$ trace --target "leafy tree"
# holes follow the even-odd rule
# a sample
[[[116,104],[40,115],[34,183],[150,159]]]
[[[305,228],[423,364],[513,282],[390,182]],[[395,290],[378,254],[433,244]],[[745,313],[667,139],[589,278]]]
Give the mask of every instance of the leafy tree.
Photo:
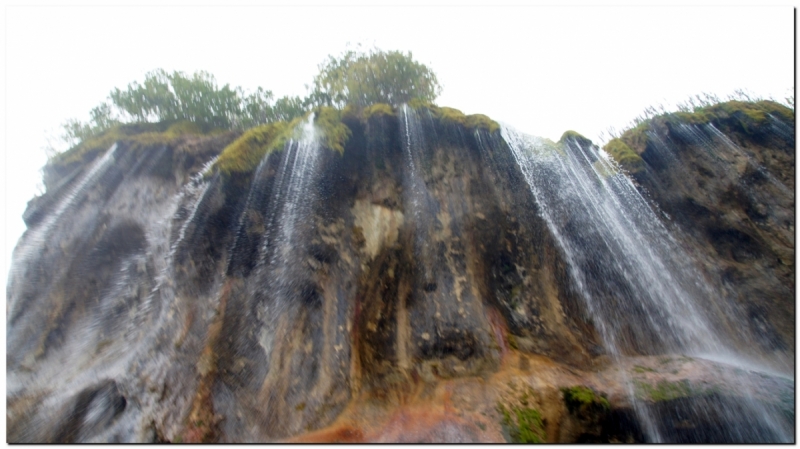
[[[239,119],[239,127],[248,128],[271,121],[273,114],[273,109],[271,103],[273,96],[272,91],[258,87],[256,91],[248,96],[244,96],[244,93],[240,91],[242,98],[242,113]]]
[[[91,120],[86,124],[74,119],[69,120],[63,125],[64,131],[62,138],[68,143],[73,144],[101,134],[104,131],[121,122],[115,115],[110,104],[105,102],[90,111]]]
[[[164,119],[187,120],[213,128],[230,128],[232,122],[240,113],[241,101],[238,91],[230,88],[226,83],[221,89],[217,87],[214,76],[204,71],[194,73],[190,79],[180,72],[174,72],[169,78],[175,100],[171,112],[171,116]]]
[[[188,120],[212,128],[229,128],[233,120],[240,114],[241,102],[239,91],[230,88],[227,84],[219,88],[213,75],[203,71],[197,72],[190,77],[181,72],[176,71],[171,74],[159,69],[147,74],[143,83],[132,82],[125,91],[116,88],[109,96],[115,106],[124,111],[137,121]]]
[[[272,121],[290,121],[297,117],[302,116],[307,111],[304,105],[304,101],[297,96],[293,97],[285,96],[276,101],[273,110]]]
[[[272,103],[273,96],[272,92],[259,87],[254,93],[246,96],[241,92],[242,101],[241,114],[237,121],[237,127],[244,129],[263,124],[278,121],[290,121],[297,117],[302,116],[306,111],[302,100],[298,97],[293,97],[285,96]]]
[[[85,123],[72,119],[64,124],[63,140],[73,144],[98,135],[117,124],[135,122],[190,121],[207,130],[216,128],[227,129],[233,128],[246,129],[263,124],[281,121],[288,122],[319,106],[333,106],[340,109],[349,104],[362,108],[376,103],[401,104],[415,99],[432,102],[441,90],[435,74],[426,66],[413,60],[411,52],[372,50],[366,52],[349,50],[337,57],[332,56],[320,66],[307,98],[287,96],[275,100],[272,91],[260,88],[247,95],[240,87],[232,88],[227,84],[219,88],[213,75],[203,71],[196,72],[190,76],[180,71],[169,73],[160,68],[146,74],[143,82],[131,82],[125,90],[117,88],[110,92],[108,100],[90,111],[90,121]]]
[[[397,51],[386,52],[375,49],[368,52],[347,51],[338,57],[330,56],[328,60],[319,66],[319,72],[314,79],[314,87],[307,102],[315,106],[323,105],[335,106],[341,108],[348,104],[364,107],[374,103],[403,104],[415,99],[433,102],[441,90],[436,75],[430,68],[414,60],[410,52],[404,53]]]
[[[169,76],[162,68],[146,74],[143,84],[135,82],[129,84],[127,90],[123,91],[116,87],[109,96],[114,105],[133,117],[136,121],[143,122],[163,120],[171,118],[175,107],[175,99],[169,85]]]

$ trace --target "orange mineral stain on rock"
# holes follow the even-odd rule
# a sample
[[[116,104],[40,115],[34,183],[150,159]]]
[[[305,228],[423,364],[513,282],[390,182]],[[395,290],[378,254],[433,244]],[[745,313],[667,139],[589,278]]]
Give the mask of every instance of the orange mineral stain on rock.
[[[493,420],[475,410],[459,410],[450,399],[459,385],[459,392],[469,394],[473,388],[487,388],[475,381],[463,386],[464,379],[442,381],[427,388],[417,388],[412,397],[406,397],[393,405],[377,405],[367,394],[355,399],[334,423],[323,429],[286,440],[293,443],[319,443],[328,442],[355,443],[359,442],[378,443],[415,443],[504,442],[502,435]]]
[[[200,375],[200,378],[186,426],[183,432],[182,441],[188,443],[202,443],[213,442],[217,437],[216,426],[221,418],[215,414],[212,396],[212,386],[217,374],[216,364],[218,360],[213,348],[220,336],[225,310],[230,293],[232,280],[228,278],[221,290],[217,307],[217,314],[209,327],[206,343],[197,368]]]

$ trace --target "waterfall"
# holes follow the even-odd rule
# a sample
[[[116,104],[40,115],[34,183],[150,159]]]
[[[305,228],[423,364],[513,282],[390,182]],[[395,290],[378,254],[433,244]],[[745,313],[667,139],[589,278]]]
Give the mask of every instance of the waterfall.
[[[15,258],[12,274],[9,278],[14,281],[18,276],[20,282],[24,282],[25,273],[17,273],[19,267],[26,271],[31,257],[39,257],[49,241],[54,228],[58,224],[65,213],[75,207],[77,203],[85,198],[87,190],[94,186],[98,181],[114,163],[118,146],[115,142],[102,156],[95,159],[82,176],[75,184],[61,199],[53,212],[48,214],[46,219],[24,236],[23,242],[17,249],[19,256]],[[7,316],[9,320],[15,320],[18,315],[17,304],[11,302],[9,297]]]
[[[434,204],[426,186],[422,164],[422,152],[426,147],[426,142],[420,119],[414,110],[407,105],[403,105],[399,117],[400,125],[403,135],[404,156],[406,167],[404,174],[404,184],[408,187],[404,193],[406,204],[410,206],[415,235],[414,246],[414,252],[419,264],[422,268],[421,274],[423,286],[426,290],[436,282],[430,262],[435,260],[429,239],[428,225],[435,220]]]
[[[273,266],[286,261],[292,254],[295,233],[298,227],[302,226],[310,211],[310,205],[313,201],[315,194],[312,188],[312,174],[316,172],[320,146],[311,114],[302,126],[300,137],[291,139],[286,143],[282,161],[272,188],[272,199],[266,212],[268,226],[262,248],[263,255],[262,261]]]
[[[169,260],[174,261],[175,254],[183,242],[186,236],[186,232],[189,226],[195,222],[195,217],[209,190],[210,183],[193,184],[188,187],[187,191],[183,191],[182,194],[196,197],[195,198],[190,213],[181,226],[176,241],[171,247],[168,256]]]
[[[747,159],[748,163],[755,167],[758,172],[767,178],[769,182],[787,196],[793,196],[791,190],[786,187],[786,185],[779,180],[761,164],[759,163],[711,123],[703,125],[711,134],[722,142],[725,147],[731,150],[735,153]],[[704,144],[713,150],[717,149],[715,144],[706,140]],[[778,125],[774,125],[774,129],[781,130]],[[781,122],[777,121],[779,125],[787,126]]]
[[[592,312],[603,317],[607,329],[604,333],[612,351],[636,349],[646,353],[640,346],[644,341],[660,346],[660,351],[694,352],[716,348],[720,345],[690,298],[690,292],[700,280],[694,278],[681,261],[686,259],[655,215],[627,177],[622,174],[604,154],[569,140],[562,149],[548,144],[544,140],[522,135],[504,127],[502,132],[541,208],[542,214],[570,263],[571,274]],[[631,327],[633,338],[624,336],[622,325],[629,325],[613,318],[621,312],[639,317],[648,325]],[[637,297],[637,302],[626,300]]]
[[[712,326],[699,299],[712,292],[693,267],[689,256],[682,250],[627,176],[606,155],[595,147],[568,138],[561,146],[542,139],[524,135],[504,125],[501,132],[539,206],[541,215],[558,244],[568,264],[569,273],[613,359],[618,363],[629,354],[722,354],[733,359],[735,355]],[[737,413],[748,413],[752,418],[752,428],[736,429],[730,440],[747,442],[791,441],[791,436],[779,428],[763,405],[748,397],[748,383],[737,378],[728,380],[744,394]],[[633,385],[626,378],[630,398],[649,438],[657,442],[669,437],[659,431],[650,410],[635,398]],[[724,419],[735,412],[725,409],[717,411]]]
[[[259,303],[258,315],[265,323],[258,338],[268,358],[275,338],[275,324],[282,311],[293,304],[304,292],[297,288],[298,279],[302,279],[302,262],[305,254],[302,235],[308,226],[313,226],[309,221],[312,206],[317,195],[315,183],[321,146],[312,113],[295,132],[295,136],[286,143],[281,155],[280,165],[271,183],[267,182],[263,172],[270,154],[265,155],[254,178],[248,201],[253,201],[256,208],[268,194],[269,200],[265,210],[260,211],[264,216],[265,231],[262,237],[257,261],[260,289],[266,290],[269,300]],[[237,232],[239,237],[245,232],[241,229]]]
[[[97,181],[113,163],[115,159],[115,154],[118,146],[115,142],[105,153],[102,157],[98,157],[91,165],[86,173],[76,185],[60,202],[57,208],[52,214],[48,214],[48,218],[36,229],[30,239],[34,245],[41,245],[43,241],[47,239],[52,227],[58,222],[62,215],[78,201],[88,188],[94,185]]]

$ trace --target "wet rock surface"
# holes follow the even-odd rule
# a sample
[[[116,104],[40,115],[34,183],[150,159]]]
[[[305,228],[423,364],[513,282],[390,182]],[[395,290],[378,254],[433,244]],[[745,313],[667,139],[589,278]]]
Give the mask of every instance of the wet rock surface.
[[[633,175],[645,191],[675,226],[679,234],[722,294],[719,316],[737,317],[734,321],[747,325],[743,332],[732,332],[731,336],[738,339],[740,349],[771,353],[794,352],[795,305],[787,299],[795,296],[794,246],[795,242],[795,138],[784,121],[770,114],[763,121],[744,129],[741,122],[732,117],[694,125],[655,119],[646,134],[647,138],[636,150],[646,162],[645,169]],[[791,365],[792,360],[786,360],[785,366]]]
[[[26,214],[27,231],[15,250],[7,301],[7,439],[11,442],[498,442],[530,439],[551,442],[652,442],[654,433],[674,442],[750,442],[735,432],[755,409],[779,417],[779,428],[793,430],[794,294],[794,136],[765,131],[756,138],[726,129],[725,141],[709,128],[654,128],[640,153],[646,168],[632,176],[702,271],[715,295],[703,307],[717,313],[716,329],[757,363],[747,369],[670,352],[653,342],[610,352],[598,317],[585,302],[563,251],[519,165],[500,133],[440,121],[423,110],[345,121],[352,133],[342,155],[320,146],[311,123],[281,151],[270,152],[251,172],[226,175],[208,166],[236,136],[184,137],[159,145],[139,146],[120,141],[110,150],[86,154],[80,164],[45,170],[48,193],[32,201]],[[632,324],[619,326],[620,332],[636,332]],[[748,332],[739,332],[736,323],[747,323]],[[642,332],[658,341],[657,331]]]

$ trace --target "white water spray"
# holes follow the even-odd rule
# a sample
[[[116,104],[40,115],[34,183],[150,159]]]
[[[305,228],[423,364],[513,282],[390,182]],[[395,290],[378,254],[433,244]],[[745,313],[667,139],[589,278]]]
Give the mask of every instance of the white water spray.
[[[596,149],[568,140],[561,146],[554,146],[541,139],[520,134],[504,125],[501,134],[510,148],[540,208],[540,213],[564,254],[570,275],[584,300],[612,357],[618,361],[630,350],[659,353],[716,354],[729,355],[735,353],[724,345],[712,328],[703,310],[697,307],[695,298],[711,291],[686,261],[690,259],[676,243],[627,177]],[[769,430],[769,435],[750,435],[748,430],[737,430],[736,439],[790,441],[789,437],[775,424],[765,407],[749,397],[750,385],[742,379],[730,378],[729,384],[738,385],[743,397],[740,404]],[[633,385],[626,380],[629,395],[650,439],[657,442],[663,440],[649,412],[635,397]]]

